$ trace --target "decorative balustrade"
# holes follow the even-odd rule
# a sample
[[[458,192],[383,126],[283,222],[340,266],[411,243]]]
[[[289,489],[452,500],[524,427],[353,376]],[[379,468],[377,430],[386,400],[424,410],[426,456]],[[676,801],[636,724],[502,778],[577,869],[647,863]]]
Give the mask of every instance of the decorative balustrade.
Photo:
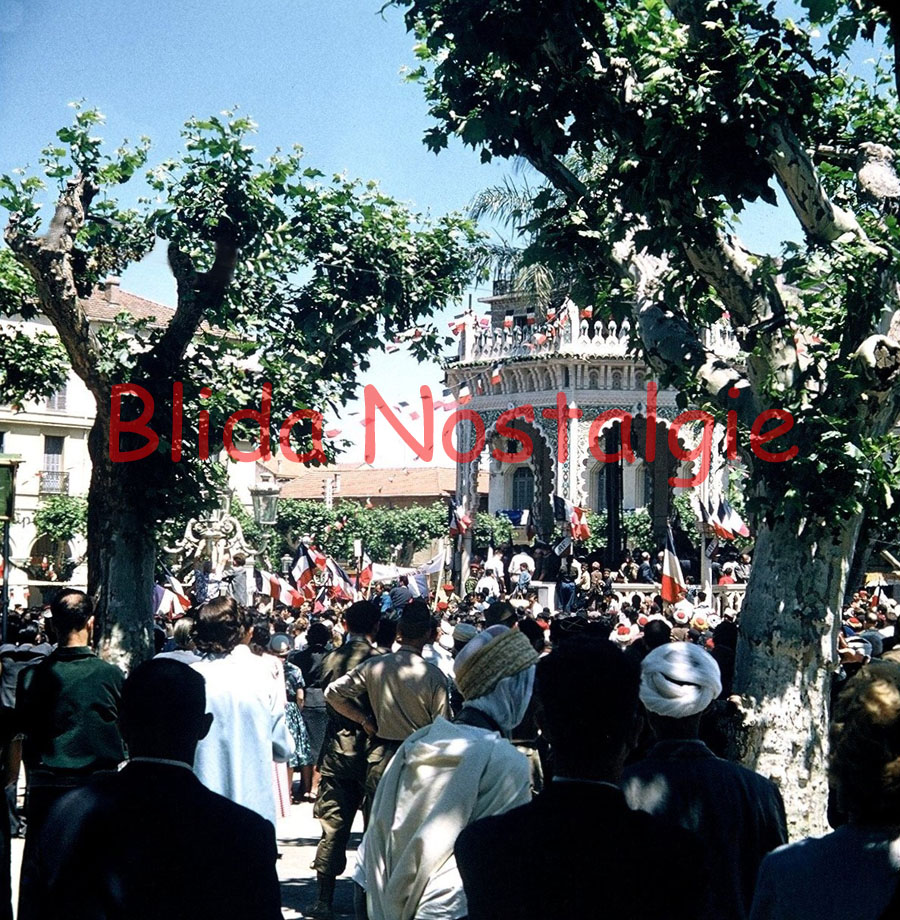
[[[747,584],[733,584],[712,586],[712,596],[708,601],[713,612],[722,618],[728,614],[738,615],[742,606]],[[613,582],[614,598],[619,605],[629,603],[634,595],[639,595],[642,600],[648,597],[654,597],[660,593],[660,586],[651,584]],[[532,581],[531,587],[538,591],[540,605],[548,607],[551,611],[555,609],[555,583],[549,582]]]
[[[620,324],[613,320],[578,318],[577,310],[564,311],[567,321],[556,325],[518,326],[510,328],[467,326],[462,333],[459,357],[463,363],[504,361],[509,359],[563,355],[588,358],[626,358],[633,354],[631,339],[631,322],[626,318]],[[703,331],[703,343],[720,357],[732,358],[741,351],[733,332],[725,324],[718,324]]]

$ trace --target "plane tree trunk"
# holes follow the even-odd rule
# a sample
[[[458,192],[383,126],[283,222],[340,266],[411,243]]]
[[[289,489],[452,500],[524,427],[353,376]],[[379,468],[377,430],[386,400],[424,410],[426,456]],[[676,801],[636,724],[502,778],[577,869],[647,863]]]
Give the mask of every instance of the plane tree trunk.
[[[745,717],[738,741],[744,764],[777,782],[785,802],[791,839],[826,833],[828,731],[831,689],[836,665],[836,645],[842,599],[862,517],[829,522],[820,519],[776,520],[771,525],[761,524],[757,535],[752,572],[742,608],[734,690],[744,698]]]

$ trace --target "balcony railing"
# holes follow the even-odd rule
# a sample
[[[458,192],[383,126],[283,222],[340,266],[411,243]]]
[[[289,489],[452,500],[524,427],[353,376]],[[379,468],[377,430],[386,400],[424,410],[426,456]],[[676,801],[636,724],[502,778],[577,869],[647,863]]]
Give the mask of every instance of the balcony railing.
[[[44,470],[39,475],[39,495],[49,495],[68,494],[69,488],[69,473],[60,471]]]
[[[468,323],[461,335],[459,360],[464,363],[496,361],[520,357],[536,357],[560,354],[591,358],[626,358],[631,350],[631,322],[626,318],[620,324],[615,321],[582,317],[570,302],[560,309],[560,322],[550,325],[501,328],[494,326],[485,328],[473,323]],[[720,357],[733,358],[739,353],[739,346],[732,331],[724,324],[716,324],[703,332],[704,344]]]

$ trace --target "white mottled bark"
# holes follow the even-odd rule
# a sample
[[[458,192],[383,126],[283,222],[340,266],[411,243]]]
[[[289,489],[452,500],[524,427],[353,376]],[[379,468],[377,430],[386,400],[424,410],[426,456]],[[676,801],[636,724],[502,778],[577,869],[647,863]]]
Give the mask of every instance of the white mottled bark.
[[[849,521],[831,522],[804,520],[794,523],[778,520],[771,527],[761,524],[757,538],[752,572],[741,615],[735,692],[742,695],[746,714],[741,742],[742,759],[750,767],[778,783],[784,797],[791,840],[828,831],[826,820],[829,698],[836,657],[836,641],[844,588],[861,521],[857,516]]]

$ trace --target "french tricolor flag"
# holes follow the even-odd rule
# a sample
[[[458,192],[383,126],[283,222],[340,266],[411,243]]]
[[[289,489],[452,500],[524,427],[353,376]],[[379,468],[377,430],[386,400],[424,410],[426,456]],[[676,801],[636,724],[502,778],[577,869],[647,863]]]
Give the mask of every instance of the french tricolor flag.
[[[339,564],[332,557],[327,557],[325,564],[325,568],[330,577],[331,592],[333,596],[339,596],[351,601],[355,600],[356,596],[356,591],[349,577]]]
[[[310,556],[306,546],[301,542],[298,546],[296,551],[291,570],[291,574],[298,588],[302,589],[306,585],[312,580],[314,572],[315,564]]]
[[[686,590],[686,583],[675,551],[671,529],[669,531],[663,560],[661,594],[664,601],[671,603],[677,602],[684,594]]]
[[[365,551],[362,556],[360,567],[357,578],[358,583],[360,587],[364,588],[368,586],[372,580],[373,574],[373,562]]]

